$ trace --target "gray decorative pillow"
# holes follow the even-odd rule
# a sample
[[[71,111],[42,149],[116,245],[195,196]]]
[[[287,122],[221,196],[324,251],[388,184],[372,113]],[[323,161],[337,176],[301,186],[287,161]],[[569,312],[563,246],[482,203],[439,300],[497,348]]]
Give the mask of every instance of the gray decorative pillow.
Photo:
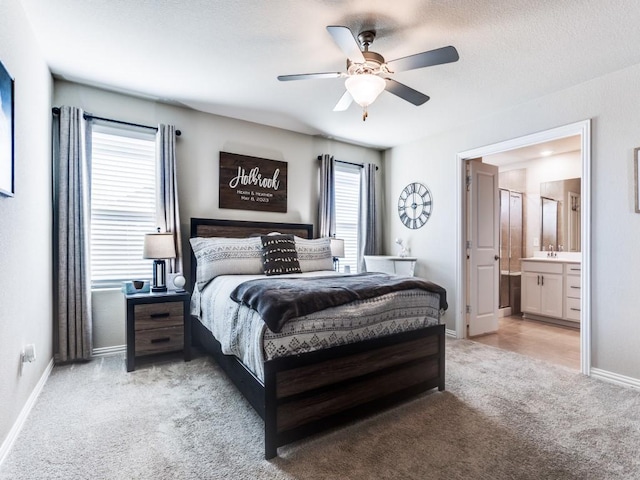
[[[331,253],[330,238],[326,237],[317,239],[304,239],[295,235],[295,243],[300,267],[303,273],[322,270],[333,270],[333,258]]]
[[[211,238],[193,237],[190,241],[197,262],[196,277],[197,285],[200,290],[210,281],[218,275],[241,274],[262,274],[262,246],[260,238]]]
[[[263,269],[266,276],[294,273],[301,273],[301,271],[293,235],[267,235],[261,237],[262,247]]]

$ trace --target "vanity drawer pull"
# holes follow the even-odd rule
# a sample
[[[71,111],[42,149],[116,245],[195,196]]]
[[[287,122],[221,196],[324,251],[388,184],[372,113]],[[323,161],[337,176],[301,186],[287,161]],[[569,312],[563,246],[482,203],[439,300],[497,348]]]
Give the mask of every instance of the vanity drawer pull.
[[[570,286],[570,288],[576,289],[580,289],[582,287],[578,286],[572,286],[574,285]]]
[[[150,314],[150,318],[165,318],[170,316],[171,314],[171,313],[167,311],[168,312],[152,313]]]
[[[570,310],[575,311],[580,311],[580,308],[577,308],[571,307]]]

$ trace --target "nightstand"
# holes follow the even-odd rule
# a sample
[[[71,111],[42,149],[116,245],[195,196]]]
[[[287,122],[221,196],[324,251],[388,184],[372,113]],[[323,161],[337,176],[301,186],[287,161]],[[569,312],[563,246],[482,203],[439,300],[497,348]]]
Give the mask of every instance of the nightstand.
[[[136,357],[141,357],[183,350],[185,361],[191,361],[191,325],[189,313],[190,296],[189,292],[168,291],[161,293],[150,293],[126,294],[127,352],[127,372],[134,371]]]

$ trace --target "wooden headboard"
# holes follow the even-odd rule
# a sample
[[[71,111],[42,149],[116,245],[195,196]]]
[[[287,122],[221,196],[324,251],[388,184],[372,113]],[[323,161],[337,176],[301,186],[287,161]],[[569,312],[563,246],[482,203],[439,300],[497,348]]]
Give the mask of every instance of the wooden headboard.
[[[274,232],[286,234],[293,234],[303,238],[313,239],[313,224],[261,222],[226,220],[198,218],[191,218],[190,238],[195,237],[213,237],[236,238],[246,238],[257,234],[264,235]],[[196,275],[196,260],[192,250],[191,252],[191,264],[189,284],[192,293]]]

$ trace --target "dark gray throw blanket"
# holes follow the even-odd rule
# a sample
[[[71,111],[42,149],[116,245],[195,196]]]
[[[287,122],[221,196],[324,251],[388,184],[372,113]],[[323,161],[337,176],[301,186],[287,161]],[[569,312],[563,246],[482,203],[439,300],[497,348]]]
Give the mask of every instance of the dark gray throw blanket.
[[[447,310],[446,291],[438,285],[420,278],[398,276],[381,273],[363,273],[355,275],[341,276],[335,275],[316,277],[255,279],[244,282],[236,287],[231,294],[231,299],[258,312],[269,328],[276,334],[289,319],[303,316],[332,307],[346,304],[356,300],[363,300],[402,290],[419,289],[439,294],[441,310]]]

